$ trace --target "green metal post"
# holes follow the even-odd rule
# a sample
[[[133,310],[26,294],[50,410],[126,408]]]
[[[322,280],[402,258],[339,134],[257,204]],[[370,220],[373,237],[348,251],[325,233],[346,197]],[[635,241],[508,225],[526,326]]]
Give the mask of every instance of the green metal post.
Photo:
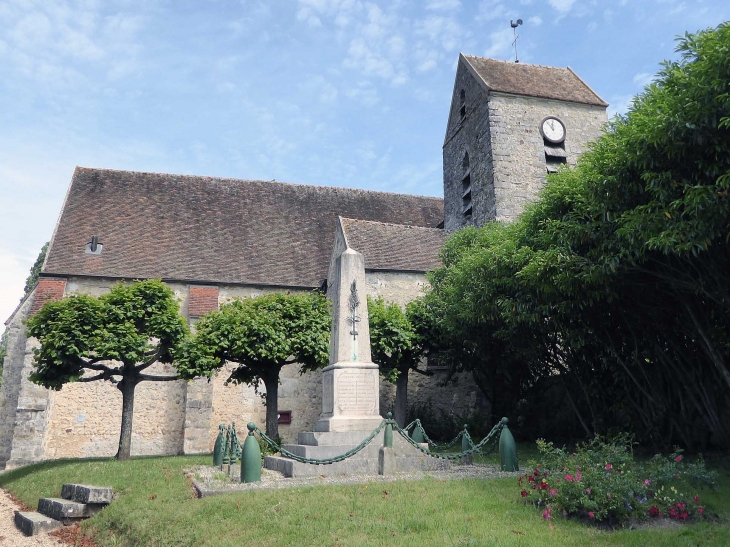
[[[386,425],[384,435],[384,447],[392,448],[393,441],[392,418],[392,413],[388,411]]]
[[[215,442],[213,453],[213,466],[220,466],[223,464],[224,438],[224,425],[220,423],[219,428],[219,432]]]
[[[247,425],[249,432],[242,449],[241,462],[241,482],[245,483],[260,482],[262,470],[260,447],[254,435],[255,427],[255,423],[251,422]]]
[[[423,430],[419,420],[414,427],[413,432],[411,436],[412,440],[417,443],[422,443],[426,442],[425,439]]]
[[[464,424],[462,436],[461,447],[462,452],[465,452],[471,449],[473,447],[469,441],[469,436],[467,430],[467,425],[469,424]],[[461,463],[464,465],[471,465],[473,462],[473,458],[472,453],[461,458]]]
[[[501,419],[503,426],[500,436],[499,447],[501,467],[501,470],[506,471],[519,471],[516,444],[512,435],[508,427],[508,418],[504,417]]]

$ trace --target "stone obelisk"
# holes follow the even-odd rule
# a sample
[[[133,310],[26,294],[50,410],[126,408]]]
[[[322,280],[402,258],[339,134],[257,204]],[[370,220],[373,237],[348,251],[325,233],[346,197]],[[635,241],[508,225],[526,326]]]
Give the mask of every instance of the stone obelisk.
[[[323,386],[322,413],[315,425],[315,431],[323,432],[370,431],[379,425],[382,419],[379,413],[379,367],[371,361],[371,355],[365,280],[364,258],[361,254],[348,247],[332,263],[330,273],[331,282],[327,292],[333,303],[333,319],[330,346],[330,365],[323,370]]]

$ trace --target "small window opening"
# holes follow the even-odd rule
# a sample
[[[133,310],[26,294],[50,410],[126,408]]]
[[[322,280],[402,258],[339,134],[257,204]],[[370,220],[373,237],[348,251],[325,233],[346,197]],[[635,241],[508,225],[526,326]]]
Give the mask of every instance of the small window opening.
[[[87,243],[85,250],[85,254],[101,255],[103,247],[102,243],[99,240],[95,235],[91,237],[91,241]]]
[[[460,115],[460,119],[463,121],[465,117],[466,113],[465,96],[465,92],[462,88],[462,90],[460,90],[460,109],[459,111]]]

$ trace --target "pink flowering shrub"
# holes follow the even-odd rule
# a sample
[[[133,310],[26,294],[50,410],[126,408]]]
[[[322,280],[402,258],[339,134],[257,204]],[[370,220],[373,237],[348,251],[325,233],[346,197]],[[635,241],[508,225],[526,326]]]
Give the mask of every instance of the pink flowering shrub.
[[[702,460],[688,464],[678,450],[668,456],[657,455],[645,465],[634,461],[631,438],[624,435],[608,441],[599,437],[580,445],[571,453],[542,440],[538,441],[540,459],[529,463],[530,471],[519,479],[521,498],[542,508],[544,518],[552,519],[553,512],[585,518],[591,522],[607,521],[612,524],[619,524],[631,519],[657,518],[662,517],[683,521],[703,518],[705,510],[697,493],[689,494],[687,489],[714,485],[716,473],[707,471]]]

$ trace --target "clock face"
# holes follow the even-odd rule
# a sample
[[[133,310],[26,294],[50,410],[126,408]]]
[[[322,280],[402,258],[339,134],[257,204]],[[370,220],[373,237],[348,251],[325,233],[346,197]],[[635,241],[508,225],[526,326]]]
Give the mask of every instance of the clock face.
[[[548,117],[542,122],[541,131],[545,139],[554,143],[559,143],[564,141],[566,132],[565,127],[561,121],[554,117]]]

